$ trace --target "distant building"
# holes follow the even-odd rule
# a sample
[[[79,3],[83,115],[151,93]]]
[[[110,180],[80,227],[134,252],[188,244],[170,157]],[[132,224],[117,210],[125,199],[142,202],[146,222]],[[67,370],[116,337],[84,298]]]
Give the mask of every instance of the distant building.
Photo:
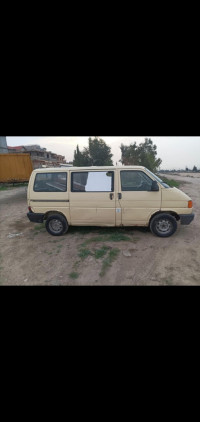
[[[33,166],[34,169],[44,167],[56,167],[61,165],[62,164],[66,164],[66,161],[64,156],[53,153],[45,148],[42,148],[38,145],[29,145],[25,146],[22,146],[8,147],[8,152],[11,153],[28,153],[30,154]]]
[[[8,153],[8,150],[6,138],[5,136],[0,136],[0,154],[4,153]]]

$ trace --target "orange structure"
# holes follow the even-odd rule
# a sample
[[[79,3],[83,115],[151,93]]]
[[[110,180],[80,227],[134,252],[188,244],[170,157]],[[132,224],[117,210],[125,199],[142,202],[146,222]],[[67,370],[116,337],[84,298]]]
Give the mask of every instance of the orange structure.
[[[10,154],[0,154],[0,183],[8,183],[21,182],[25,182],[29,181],[30,176],[33,170],[33,167],[31,159],[30,154],[20,153],[13,154],[9,153]]]

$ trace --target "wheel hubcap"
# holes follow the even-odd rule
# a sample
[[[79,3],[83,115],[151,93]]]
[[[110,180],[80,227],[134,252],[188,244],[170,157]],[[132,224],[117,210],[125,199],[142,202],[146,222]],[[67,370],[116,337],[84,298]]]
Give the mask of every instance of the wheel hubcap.
[[[170,221],[168,220],[162,219],[157,222],[156,227],[157,231],[163,234],[166,234],[170,232],[172,228],[172,225]]]
[[[53,221],[52,219],[49,223],[50,228],[53,232],[58,233],[62,231],[63,227],[62,223],[59,220],[55,219]]]

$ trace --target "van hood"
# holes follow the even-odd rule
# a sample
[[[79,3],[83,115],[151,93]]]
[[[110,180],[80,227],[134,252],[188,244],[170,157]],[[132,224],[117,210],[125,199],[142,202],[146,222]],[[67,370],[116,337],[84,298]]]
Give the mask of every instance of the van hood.
[[[167,208],[165,207],[169,207],[176,208],[174,207],[181,208],[188,208],[188,201],[192,199],[186,194],[180,190],[174,187],[172,188],[163,188],[162,191],[162,207]]]

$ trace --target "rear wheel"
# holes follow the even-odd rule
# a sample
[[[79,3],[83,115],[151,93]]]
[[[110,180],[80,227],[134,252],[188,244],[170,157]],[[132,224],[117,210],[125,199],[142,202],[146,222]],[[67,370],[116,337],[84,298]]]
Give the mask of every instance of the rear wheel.
[[[177,228],[177,223],[176,218],[169,214],[161,214],[156,216],[151,220],[150,227],[150,229],[152,233],[160,237],[167,237],[171,236],[176,232]]]
[[[60,236],[64,234],[68,231],[68,224],[66,220],[62,215],[56,214],[54,215],[52,215],[47,219],[46,224],[46,229],[51,235],[56,236]]]

